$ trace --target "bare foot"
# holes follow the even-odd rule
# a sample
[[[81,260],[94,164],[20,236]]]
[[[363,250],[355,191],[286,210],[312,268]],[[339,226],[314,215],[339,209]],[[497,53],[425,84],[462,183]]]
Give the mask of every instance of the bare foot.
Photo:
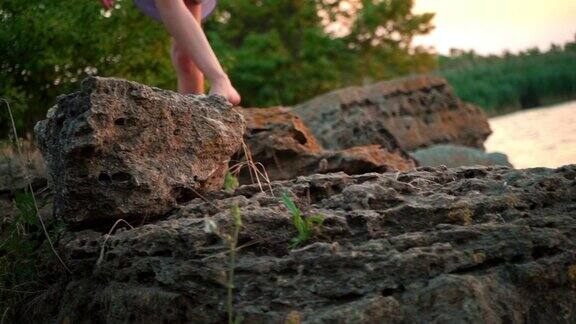
[[[226,77],[210,82],[211,86],[209,94],[216,94],[224,96],[232,105],[236,106],[240,104],[241,98],[239,94],[236,90],[232,85],[228,77]]]

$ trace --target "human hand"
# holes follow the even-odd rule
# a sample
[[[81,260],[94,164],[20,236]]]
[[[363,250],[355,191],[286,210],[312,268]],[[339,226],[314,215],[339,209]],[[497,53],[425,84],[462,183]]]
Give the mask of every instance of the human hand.
[[[105,10],[109,10],[113,7],[114,3],[114,0],[100,0],[102,5]]]

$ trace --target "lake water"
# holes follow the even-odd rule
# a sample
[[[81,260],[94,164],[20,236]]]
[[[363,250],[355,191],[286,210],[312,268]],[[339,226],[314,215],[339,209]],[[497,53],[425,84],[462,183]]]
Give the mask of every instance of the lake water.
[[[568,164],[576,164],[576,100],[563,104],[547,107],[525,110],[488,119],[493,132],[485,144],[487,152],[501,152],[507,154],[511,163],[517,168],[540,167],[557,167]]]

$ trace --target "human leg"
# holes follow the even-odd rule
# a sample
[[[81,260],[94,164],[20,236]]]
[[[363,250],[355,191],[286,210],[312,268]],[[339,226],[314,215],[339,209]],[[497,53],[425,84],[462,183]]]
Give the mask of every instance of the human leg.
[[[178,84],[178,91],[183,94],[204,94],[204,78],[202,72],[197,67],[192,59],[184,51],[180,45],[173,40],[171,53],[173,65],[177,74]]]
[[[220,94],[227,98],[231,103],[237,105],[240,101],[240,96],[232,85],[227,75],[223,70],[206,37],[200,25],[193,15],[188,9],[184,0],[155,0],[159,12],[163,22],[169,32],[174,38],[179,49],[192,59],[198,69],[202,71],[210,83],[211,87],[210,93]]]
[[[172,44],[171,55],[173,64],[176,71],[178,82],[178,92],[185,94],[189,93],[196,94],[204,94],[204,77],[202,73],[198,68],[191,57],[187,55],[184,49],[173,39]],[[202,6],[191,2],[187,4],[188,8],[196,20],[201,24],[202,11]]]

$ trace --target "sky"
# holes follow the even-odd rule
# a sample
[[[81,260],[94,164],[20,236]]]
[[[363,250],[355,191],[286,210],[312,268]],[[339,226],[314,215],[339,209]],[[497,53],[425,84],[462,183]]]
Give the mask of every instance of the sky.
[[[420,37],[414,41],[416,45],[434,46],[440,54],[447,54],[451,48],[472,49],[482,54],[499,54],[506,50],[514,52],[536,46],[548,50],[550,43],[564,43],[573,39],[576,32],[576,0],[415,0],[416,4],[414,9],[415,13],[432,12],[436,13],[434,20],[436,28],[430,35]]]

